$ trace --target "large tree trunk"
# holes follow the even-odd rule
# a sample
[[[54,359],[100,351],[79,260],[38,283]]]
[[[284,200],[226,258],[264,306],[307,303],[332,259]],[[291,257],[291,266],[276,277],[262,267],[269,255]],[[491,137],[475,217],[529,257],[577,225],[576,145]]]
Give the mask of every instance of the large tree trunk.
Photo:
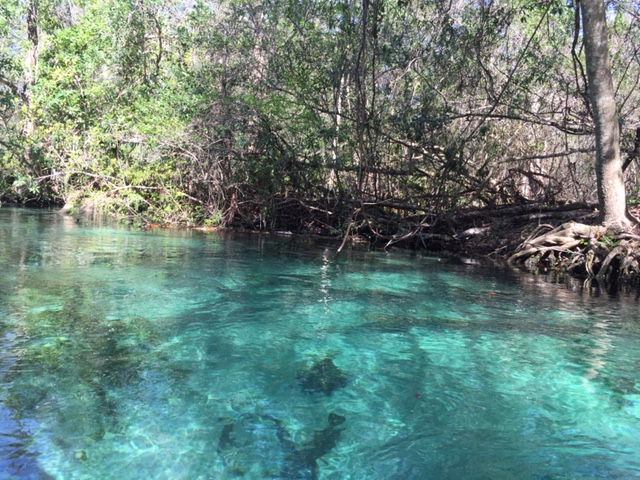
[[[581,9],[589,95],[594,118],[596,141],[596,168],[597,186],[601,223],[608,226],[625,228],[630,225],[626,212],[626,203],[624,181],[620,153],[618,115],[615,100],[615,96],[609,58],[605,6],[603,0],[580,0]]]

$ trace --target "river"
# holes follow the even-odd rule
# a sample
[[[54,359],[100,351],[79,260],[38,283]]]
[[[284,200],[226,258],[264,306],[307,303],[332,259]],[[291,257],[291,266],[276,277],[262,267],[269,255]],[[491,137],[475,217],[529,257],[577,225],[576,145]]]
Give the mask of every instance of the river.
[[[48,478],[67,479],[543,479],[640,478],[640,320],[638,299],[632,295],[594,294],[573,281],[554,281],[507,269],[400,252],[349,249],[336,256],[336,246],[288,237],[175,230],[146,231],[65,216],[54,211],[0,207],[0,479]]]

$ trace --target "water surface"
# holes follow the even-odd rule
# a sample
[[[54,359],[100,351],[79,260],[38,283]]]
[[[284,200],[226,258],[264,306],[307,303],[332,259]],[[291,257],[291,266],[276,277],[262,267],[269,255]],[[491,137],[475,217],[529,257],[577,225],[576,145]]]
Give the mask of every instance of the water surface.
[[[0,221],[0,478],[119,479],[462,479],[541,479],[640,478],[640,325],[637,299],[594,297],[573,286],[546,282],[529,275],[401,253],[347,251],[335,258],[335,248],[268,236],[231,236],[191,231],[144,231],[87,223],[52,212],[1,208]]]

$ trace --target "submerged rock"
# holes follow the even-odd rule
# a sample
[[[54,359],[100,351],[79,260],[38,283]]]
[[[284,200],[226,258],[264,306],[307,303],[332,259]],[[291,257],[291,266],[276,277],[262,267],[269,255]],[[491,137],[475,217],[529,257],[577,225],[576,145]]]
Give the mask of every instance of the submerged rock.
[[[74,458],[79,462],[84,462],[88,460],[88,456],[86,451],[84,450],[78,450],[74,452]]]
[[[330,395],[338,388],[345,386],[347,382],[347,378],[342,370],[337,367],[329,357],[315,363],[310,367],[298,373],[297,378],[304,392],[321,392],[326,395]]]

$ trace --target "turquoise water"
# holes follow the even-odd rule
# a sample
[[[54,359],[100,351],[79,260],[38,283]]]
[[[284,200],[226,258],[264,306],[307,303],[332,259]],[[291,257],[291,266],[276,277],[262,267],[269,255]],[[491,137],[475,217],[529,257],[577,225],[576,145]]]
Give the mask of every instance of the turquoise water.
[[[572,284],[552,283],[510,271],[400,253],[350,251],[335,257],[335,247],[264,236],[231,236],[193,231],[142,231],[85,223],[51,212],[1,208],[0,223],[0,478],[119,479],[621,479],[640,478],[640,322],[637,298],[588,295]]]

